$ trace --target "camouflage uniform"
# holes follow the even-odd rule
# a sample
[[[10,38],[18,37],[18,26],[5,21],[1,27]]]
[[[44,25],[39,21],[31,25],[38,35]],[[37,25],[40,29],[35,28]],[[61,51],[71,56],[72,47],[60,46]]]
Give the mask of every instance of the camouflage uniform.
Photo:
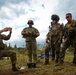
[[[63,45],[61,49],[60,56],[60,63],[63,63],[64,62],[65,52],[67,48],[71,45],[73,46],[74,50],[74,54],[73,63],[75,63],[76,65],[76,21],[75,20],[71,20],[71,22],[66,23],[65,28],[67,31],[66,36],[64,33],[64,37],[65,37]]]
[[[34,62],[37,62],[37,52],[36,39],[40,34],[38,30],[36,28],[32,27],[27,27],[23,29],[21,33],[22,34],[25,39],[26,37],[26,47],[28,51],[28,58],[29,62],[32,62],[32,56],[33,54]],[[30,23],[29,22],[29,24],[30,24]],[[29,34],[26,34],[27,33]]]
[[[60,61],[59,60],[60,48],[60,46],[62,42],[62,33],[61,29],[60,24],[56,24],[58,25],[54,25],[52,28],[51,37],[51,44],[52,56],[52,60],[55,60],[55,53],[56,55],[56,62]]]
[[[45,49],[45,64],[49,63],[49,53],[51,47],[52,56],[52,60],[55,60],[55,54],[56,56],[56,61],[57,63],[59,59],[60,47],[62,40],[62,32],[61,25],[58,23],[54,24],[53,23],[50,31],[49,31],[47,35],[47,40],[46,38],[47,42],[46,40],[47,43]],[[56,20],[56,16],[52,16],[55,18]],[[49,39],[49,43],[48,41]]]
[[[6,50],[5,51],[5,46],[3,42],[3,40],[9,40],[11,35],[11,31],[7,36],[3,34],[0,34],[0,58],[5,57],[10,57],[11,59],[12,65],[12,69],[13,71],[17,70],[16,67],[16,53]]]

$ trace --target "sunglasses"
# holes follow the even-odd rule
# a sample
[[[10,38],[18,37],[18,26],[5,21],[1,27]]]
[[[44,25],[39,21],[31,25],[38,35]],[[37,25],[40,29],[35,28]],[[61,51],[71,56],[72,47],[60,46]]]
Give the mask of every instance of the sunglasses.
[[[66,16],[66,18],[69,18],[69,16]]]

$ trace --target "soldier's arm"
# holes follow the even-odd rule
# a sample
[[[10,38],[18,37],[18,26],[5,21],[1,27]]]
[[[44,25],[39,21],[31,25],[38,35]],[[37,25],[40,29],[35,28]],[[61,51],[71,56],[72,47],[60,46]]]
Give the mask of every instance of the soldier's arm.
[[[72,23],[70,28],[69,29],[70,31],[75,32],[76,32],[76,21],[74,20],[73,19],[73,23]]]
[[[26,35],[26,29],[24,28],[21,33],[21,35]]]
[[[36,28],[35,31],[33,34],[33,35],[35,38],[39,36],[40,34],[38,30]]]
[[[73,20],[72,25],[72,27],[76,27],[76,20]]]
[[[0,29],[0,33],[8,31],[9,27],[7,27],[1,30]]]
[[[12,30],[13,29],[9,27],[8,29],[9,33],[8,35],[0,34],[2,39],[5,40],[9,40],[11,36]]]
[[[46,43],[48,43],[48,38],[46,38]]]
[[[38,30],[36,30],[36,36],[38,37],[40,34]]]
[[[51,36],[49,35],[49,31],[48,34],[46,36],[46,43],[52,42],[51,41]]]
[[[21,33],[22,36],[23,34],[23,38],[26,38],[28,36],[28,32],[27,31],[26,32],[27,28],[24,28]]]

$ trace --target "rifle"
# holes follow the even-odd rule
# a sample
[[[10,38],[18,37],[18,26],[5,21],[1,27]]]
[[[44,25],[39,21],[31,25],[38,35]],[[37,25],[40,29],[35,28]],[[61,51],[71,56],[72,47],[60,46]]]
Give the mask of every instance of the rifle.
[[[64,28],[63,33],[64,35],[64,39],[67,38],[69,39],[68,29],[66,28]]]
[[[54,43],[54,45],[57,43],[60,38],[60,35]]]

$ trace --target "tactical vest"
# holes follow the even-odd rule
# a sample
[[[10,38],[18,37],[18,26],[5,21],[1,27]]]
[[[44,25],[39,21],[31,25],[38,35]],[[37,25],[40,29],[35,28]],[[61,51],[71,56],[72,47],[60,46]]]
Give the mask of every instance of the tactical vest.
[[[49,37],[51,37],[51,41],[54,42],[55,42],[60,35],[61,31],[60,28],[60,24],[56,25],[54,25],[49,33]]]

